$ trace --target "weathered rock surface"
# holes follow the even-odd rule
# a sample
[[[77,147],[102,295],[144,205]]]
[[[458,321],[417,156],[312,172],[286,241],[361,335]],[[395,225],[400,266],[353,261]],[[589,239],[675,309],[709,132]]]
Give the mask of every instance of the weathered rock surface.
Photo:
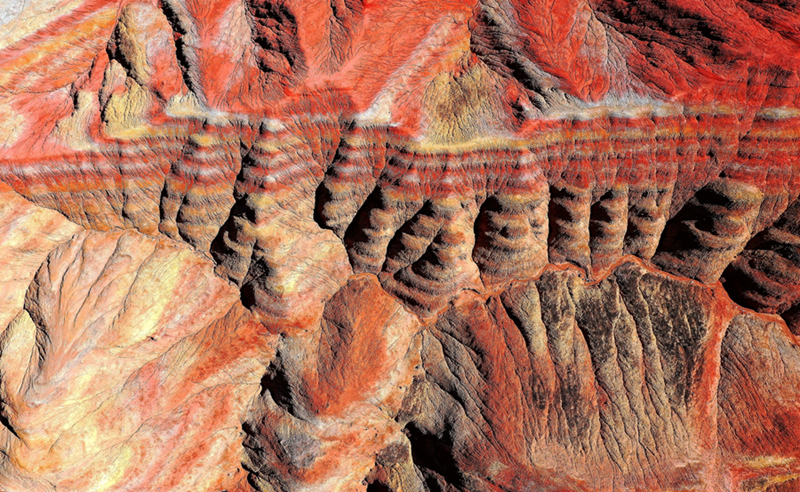
[[[0,294],[0,491],[298,491],[800,491],[800,43],[800,3],[768,0],[571,0],[552,2],[505,0],[74,0],[0,3]]]

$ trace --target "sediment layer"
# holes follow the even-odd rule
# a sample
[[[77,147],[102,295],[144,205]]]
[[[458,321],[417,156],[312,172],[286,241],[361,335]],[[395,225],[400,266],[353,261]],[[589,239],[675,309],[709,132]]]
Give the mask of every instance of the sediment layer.
[[[0,316],[0,487],[6,490],[390,491],[647,490],[794,490],[800,482],[797,387],[800,382],[800,77],[800,11],[792,2],[569,1],[552,4],[511,0],[452,1],[90,0],[71,2],[10,3],[0,15],[0,191],[0,263],[4,268]]]

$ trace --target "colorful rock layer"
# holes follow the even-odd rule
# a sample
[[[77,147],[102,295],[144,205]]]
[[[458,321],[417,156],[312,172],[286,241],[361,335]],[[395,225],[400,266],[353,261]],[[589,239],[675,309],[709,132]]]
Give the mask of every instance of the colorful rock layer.
[[[8,0],[0,4],[0,313],[0,491],[284,492],[293,491],[800,491],[800,3],[774,0],[567,0],[556,2],[506,0]]]

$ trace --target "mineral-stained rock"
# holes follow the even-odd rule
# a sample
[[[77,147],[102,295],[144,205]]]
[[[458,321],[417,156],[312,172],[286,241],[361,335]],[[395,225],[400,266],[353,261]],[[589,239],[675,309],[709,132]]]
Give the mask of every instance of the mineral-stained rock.
[[[797,405],[800,374],[797,369],[800,355],[795,337],[777,320],[759,319],[754,316],[741,315],[732,319],[722,344],[720,381],[718,399],[720,412],[718,422],[720,446],[723,454],[731,460],[739,462],[738,480],[744,489],[761,489],[772,487],[776,490],[790,490],[798,486],[797,458],[800,453],[797,444],[800,430],[794,423],[798,417]],[[740,402],[746,402],[740,409]]]
[[[365,274],[352,279],[328,302],[320,322],[311,333],[282,339],[278,346],[277,353],[263,380],[263,400],[255,406],[245,428],[249,434],[245,445],[248,451],[246,464],[255,484],[267,490],[290,490],[306,487],[316,490],[357,489],[376,463],[376,455],[407,447],[401,424],[396,421],[405,394],[419,368],[420,321],[397,301],[382,290],[376,276]],[[370,299],[371,309],[360,310],[360,299]],[[410,479],[416,477],[413,466],[409,466]]]
[[[0,3],[0,286],[0,490],[264,492],[315,491],[787,491],[800,489],[800,5],[790,0],[567,0],[556,2],[505,0],[5,0]]]
[[[4,329],[22,308],[26,291],[38,269],[51,250],[81,229],[58,213],[33,205],[6,187],[0,186],[0,238],[4,253],[0,270],[2,276],[3,294],[0,298],[0,325]]]
[[[270,353],[270,336],[242,306],[234,288],[211,273],[212,264],[182,243],[152,238],[133,232],[100,233],[82,232],[53,250],[30,284],[23,308],[5,330],[2,342],[4,439],[3,487],[13,490],[49,490],[55,485],[72,490],[91,489],[139,490],[149,488],[231,487],[245,478],[237,460],[243,459],[241,420],[250,401],[257,395],[260,378]],[[187,425],[197,432],[186,433]]]
[[[411,445],[419,444],[420,465],[431,482],[454,477],[466,488],[496,487],[514,491],[529,483],[547,490],[565,486],[588,490],[641,489],[653,484],[666,490],[711,488],[717,480],[716,399],[720,345],[731,307],[715,299],[711,291],[626,263],[600,283],[587,285],[574,271],[547,271],[539,280],[516,284],[499,296],[484,298],[465,292],[429,331],[423,356],[427,377],[414,392]],[[452,445],[427,458],[424,442],[439,439]],[[447,462],[463,472],[448,471]]]

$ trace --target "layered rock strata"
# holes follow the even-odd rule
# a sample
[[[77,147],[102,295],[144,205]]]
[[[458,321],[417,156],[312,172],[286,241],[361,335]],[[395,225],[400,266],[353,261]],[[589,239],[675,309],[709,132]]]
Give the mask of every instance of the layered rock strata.
[[[280,0],[50,0],[0,5],[0,197],[0,489],[12,491],[370,491],[671,490],[790,491],[800,487],[799,405],[800,371],[800,7],[790,2],[714,0],[709,2],[572,0],[555,4],[509,0],[454,1]]]

